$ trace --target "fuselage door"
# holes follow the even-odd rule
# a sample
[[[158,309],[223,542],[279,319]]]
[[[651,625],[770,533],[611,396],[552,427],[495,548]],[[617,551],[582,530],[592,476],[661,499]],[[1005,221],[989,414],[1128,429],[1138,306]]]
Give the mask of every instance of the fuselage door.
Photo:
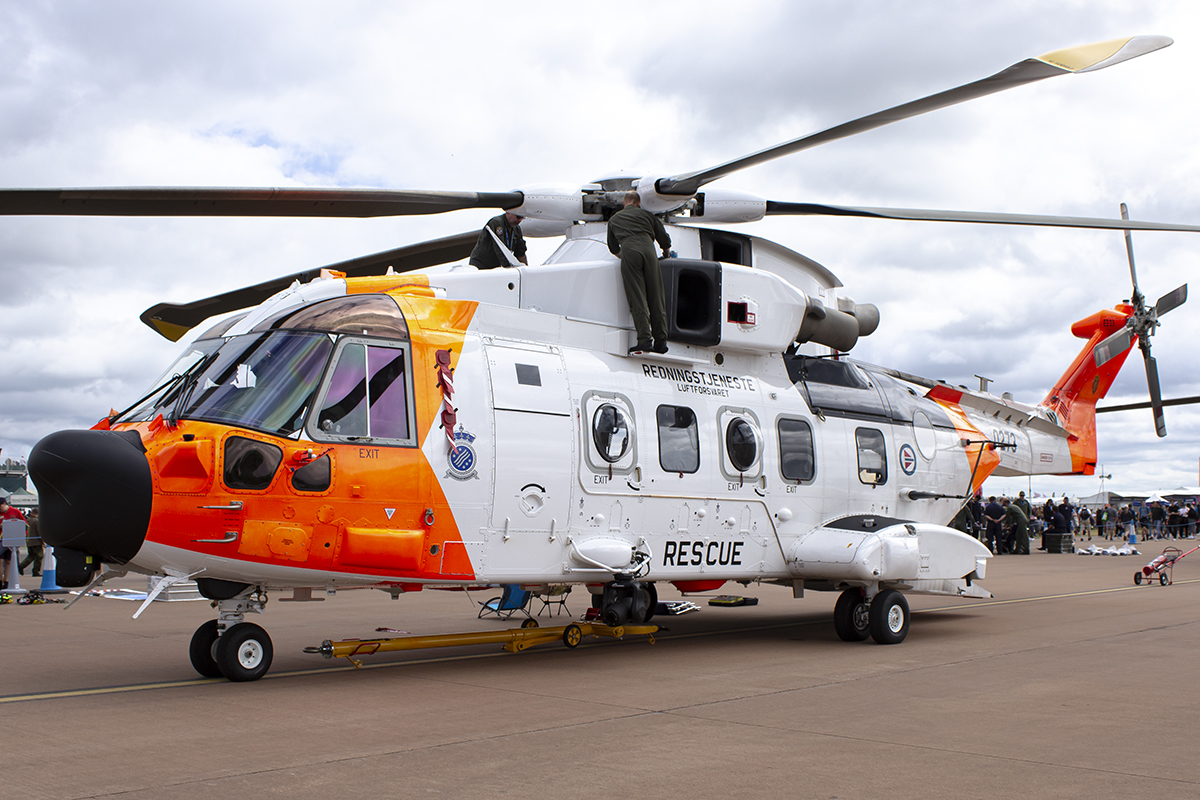
[[[544,344],[485,340],[485,351],[494,408],[495,477],[491,526],[504,532],[506,546],[490,548],[489,570],[529,569],[528,557],[522,558],[520,540],[529,534],[552,535],[565,529],[570,499],[572,466],[574,462],[571,401],[565,364],[558,348]]]

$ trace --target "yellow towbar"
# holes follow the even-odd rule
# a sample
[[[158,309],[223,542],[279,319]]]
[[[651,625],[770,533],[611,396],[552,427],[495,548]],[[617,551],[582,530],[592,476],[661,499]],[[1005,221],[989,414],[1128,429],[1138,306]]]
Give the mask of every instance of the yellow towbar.
[[[560,640],[569,648],[575,648],[588,636],[620,639],[627,635],[646,635],[650,644],[655,642],[653,634],[660,629],[654,625],[626,625],[613,627],[595,622],[579,622],[561,626],[542,628],[533,620],[526,620],[525,627],[493,631],[484,631],[371,639],[326,640],[318,647],[305,647],[304,652],[329,658],[340,657],[348,659],[357,666],[362,666],[357,657],[384,652],[500,643],[509,652],[519,652],[533,646]]]

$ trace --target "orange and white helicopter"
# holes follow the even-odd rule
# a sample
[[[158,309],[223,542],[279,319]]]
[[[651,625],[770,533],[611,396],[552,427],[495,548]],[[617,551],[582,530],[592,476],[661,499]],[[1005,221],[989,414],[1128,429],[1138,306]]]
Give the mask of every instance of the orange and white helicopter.
[[[909,631],[906,592],[981,597],[989,549],[946,525],[988,475],[1092,474],[1096,463],[1095,410],[1136,341],[1144,351],[1159,434],[1166,433],[1149,341],[1159,316],[1187,299],[1184,286],[1147,308],[1134,280],[1133,299],[1096,313],[1071,328],[1086,343],[1041,404],[1032,406],[843,357],[878,325],[878,309],[849,299],[829,269],[763,238],[707,227],[783,215],[824,215],[1130,230],[1200,231],[1200,226],[1099,219],[850,207],[772,201],[708,186],[737,170],[980,96],[1051,77],[1100,69],[1169,45],[1166,37],[1136,37],[1048,53],[979,80],[706,169],[679,175],[599,180],[582,186],[537,185],[497,194],[410,191],[162,188],[0,191],[0,214],[369,217],[495,207],[525,217],[526,234],[565,237],[544,264],[487,270],[456,264],[473,250],[478,231],[398,248],[193,302],[154,306],[141,319],[170,340],[189,338],[183,353],[144,397],[89,429],[56,432],[37,443],[27,463],[40,495],[42,536],[56,548],[58,583],[79,588],[134,571],[163,577],[158,587],[193,578],[218,611],[192,638],[191,661],[202,675],[253,681],[271,667],[271,638],[244,616],[262,611],[268,591],[291,590],[296,600],[364,585],[398,594],[434,586],[585,584],[605,624],[644,623],[656,610],[656,581],[696,591],[737,580],[840,593],[833,624],[844,640],[899,643]],[[630,356],[631,322],[617,264],[606,245],[606,223],[629,188],[667,224],[675,252],[661,263],[670,322],[669,353]]]

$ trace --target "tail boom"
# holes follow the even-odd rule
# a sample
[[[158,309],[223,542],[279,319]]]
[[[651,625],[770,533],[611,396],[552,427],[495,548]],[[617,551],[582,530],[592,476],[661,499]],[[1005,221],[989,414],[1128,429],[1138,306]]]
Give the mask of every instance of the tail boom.
[[[1106,395],[1137,340],[1133,336],[1129,347],[1097,368],[1093,351],[1096,345],[1123,327],[1134,310],[1133,306],[1123,302],[1112,309],[1101,310],[1074,324],[1070,330],[1077,337],[1088,341],[1042,402],[1041,406],[1052,413],[1067,432],[1071,459],[1071,471],[1055,473],[1094,475],[1097,459],[1096,426],[1096,403]]]

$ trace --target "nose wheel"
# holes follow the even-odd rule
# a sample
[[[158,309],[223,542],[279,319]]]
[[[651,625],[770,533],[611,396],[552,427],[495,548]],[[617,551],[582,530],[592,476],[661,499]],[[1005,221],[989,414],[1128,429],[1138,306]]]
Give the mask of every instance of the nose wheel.
[[[273,657],[273,645],[267,632],[258,625],[244,622],[245,613],[262,613],[266,603],[266,594],[260,588],[252,589],[246,585],[239,585],[241,591],[233,597],[214,598],[219,614],[217,619],[207,621],[196,630],[190,643],[189,654],[193,666],[200,675],[209,678],[222,677],[235,682],[253,681],[262,677],[270,668]]]
[[[201,676],[209,678],[221,677],[221,672],[216,660],[216,647],[219,640],[218,620],[212,619],[201,625],[195,632],[190,643],[189,654],[192,665]]]
[[[264,629],[254,624],[242,622],[229,629],[218,639],[215,651],[215,659],[221,674],[230,681],[239,682],[253,681],[262,677],[269,670],[273,657],[273,646],[269,637]]]
[[[273,645],[267,632],[258,625],[242,622],[229,627],[223,635],[219,634],[219,621],[214,619],[204,623],[195,631],[190,644],[189,653],[192,665],[201,676],[209,678],[223,677],[234,682],[254,681],[264,676],[269,669],[273,659]]]

